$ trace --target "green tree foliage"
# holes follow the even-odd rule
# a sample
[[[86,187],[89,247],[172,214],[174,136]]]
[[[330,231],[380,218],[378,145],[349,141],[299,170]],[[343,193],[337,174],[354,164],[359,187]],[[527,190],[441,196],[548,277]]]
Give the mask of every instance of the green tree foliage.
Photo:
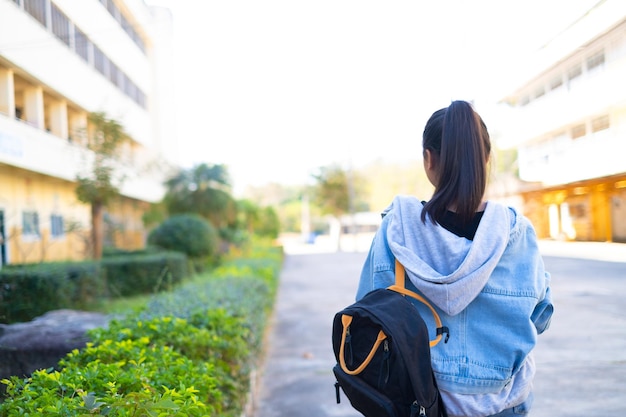
[[[278,215],[276,211],[273,207],[261,207],[250,200],[244,199],[238,201],[238,222],[241,228],[245,229],[249,234],[253,234],[264,237],[277,238],[280,231],[280,223]]]
[[[260,217],[258,221],[254,226],[255,233],[261,236],[273,238],[277,238],[280,230],[280,223],[277,212],[275,211],[273,207],[265,207],[260,210]]]
[[[404,161],[396,161],[392,163],[381,161],[375,161],[368,164],[359,170],[359,174],[366,185],[367,189],[366,196],[371,211],[380,212],[387,206],[397,194],[414,195],[423,200],[428,200],[432,194],[434,188],[427,178],[425,174],[421,157],[417,159],[411,159]]]
[[[191,259],[200,259],[209,257],[216,254],[218,246],[218,238],[216,230],[208,221],[196,214],[179,214],[171,217],[166,220],[149,234],[148,243],[164,249],[186,253]]]
[[[347,170],[337,165],[332,165],[319,168],[319,173],[312,176],[318,183],[312,188],[313,196],[312,201],[324,214],[328,214],[338,217],[345,214],[357,211],[367,210],[367,206],[362,199],[362,195],[363,183],[360,176],[355,172],[351,170]]]
[[[116,166],[119,162],[120,158],[121,145],[129,139],[118,122],[109,118],[103,113],[98,112],[89,114],[89,120],[92,127],[87,133],[87,148],[93,152],[93,159],[87,172],[83,175],[77,175],[76,179],[77,183],[76,191],[77,197],[80,201],[91,205],[91,239],[92,255],[94,259],[100,259],[102,255],[104,235],[104,209],[118,193],[123,179],[116,170]]]
[[[227,169],[224,165],[210,165],[203,163],[188,169],[183,169],[166,181],[167,190],[164,201],[168,214],[195,213],[210,221],[220,232],[223,237],[228,234],[227,230],[235,227],[237,219],[237,204],[230,192],[230,182]]]
[[[275,183],[272,183],[261,186],[251,186],[247,188],[246,195],[246,199],[261,207],[269,207],[276,213],[280,227],[280,232],[299,232],[301,227],[302,213],[302,196],[306,187],[305,185],[283,185]],[[317,208],[312,207],[317,215]]]

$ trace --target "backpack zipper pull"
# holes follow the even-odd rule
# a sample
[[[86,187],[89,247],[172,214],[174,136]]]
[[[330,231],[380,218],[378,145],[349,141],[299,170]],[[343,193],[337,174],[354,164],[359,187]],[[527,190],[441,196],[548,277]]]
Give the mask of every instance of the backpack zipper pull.
[[[353,362],[353,351],[351,343],[351,337],[350,328],[348,327],[346,331],[346,340],[345,344],[348,351],[347,365],[352,366]]]
[[[415,400],[411,406],[411,412],[410,416],[413,417],[420,416],[424,417],[426,416],[426,412],[425,408],[417,403]],[[419,413],[418,415],[418,411],[419,409]]]
[[[390,356],[389,345],[388,339],[385,339],[383,343],[383,354],[379,379],[378,383],[379,389],[382,389],[387,383],[389,379],[389,374],[390,370],[389,361]]]
[[[335,385],[336,394],[336,398],[337,404],[340,404],[340,386],[338,382],[337,382],[333,385]]]

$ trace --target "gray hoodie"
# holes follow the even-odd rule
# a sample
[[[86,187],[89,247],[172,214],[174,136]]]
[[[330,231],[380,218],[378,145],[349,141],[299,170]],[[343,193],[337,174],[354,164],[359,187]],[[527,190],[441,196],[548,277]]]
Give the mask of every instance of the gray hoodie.
[[[410,197],[397,197],[392,204],[384,213],[392,215],[387,232],[387,239],[392,252],[404,267],[412,283],[430,300],[449,315],[456,315],[461,311],[475,298],[485,285],[499,261],[506,247],[514,220],[513,214],[507,207],[497,204],[487,204],[484,214],[473,241],[461,238],[444,228],[429,221],[425,224],[420,220],[423,205],[418,199]]]

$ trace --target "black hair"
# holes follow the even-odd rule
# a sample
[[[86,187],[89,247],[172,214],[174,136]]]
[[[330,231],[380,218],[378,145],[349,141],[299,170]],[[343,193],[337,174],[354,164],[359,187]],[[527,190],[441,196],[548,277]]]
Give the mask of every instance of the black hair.
[[[470,222],[481,203],[485,192],[487,179],[487,164],[491,148],[490,139],[486,126],[480,116],[475,111],[470,103],[463,101],[454,101],[447,107],[434,112],[426,124],[423,134],[423,151],[428,150],[438,158],[437,169],[437,182],[433,196],[425,205],[420,219],[425,222],[427,213],[433,221],[439,223],[448,209],[453,209],[459,217],[462,223],[466,224]]]

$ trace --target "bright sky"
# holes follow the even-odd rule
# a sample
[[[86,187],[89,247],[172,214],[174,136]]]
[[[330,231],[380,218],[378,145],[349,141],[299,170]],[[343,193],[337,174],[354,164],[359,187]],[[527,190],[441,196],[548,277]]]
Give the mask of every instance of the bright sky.
[[[145,0],[149,4],[167,6],[173,13],[176,49],[177,129],[182,161],[187,166],[202,162],[226,164],[234,181],[235,191],[270,182],[301,184],[308,182],[316,168],[333,163],[358,166],[376,159],[421,161],[420,145],[423,126],[431,113],[457,99],[474,100],[479,112],[512,91],[516,85],[511,81],[521,77],[529,55],[596,4],[599,0],[443,0],[433,1],[309,0]]]

